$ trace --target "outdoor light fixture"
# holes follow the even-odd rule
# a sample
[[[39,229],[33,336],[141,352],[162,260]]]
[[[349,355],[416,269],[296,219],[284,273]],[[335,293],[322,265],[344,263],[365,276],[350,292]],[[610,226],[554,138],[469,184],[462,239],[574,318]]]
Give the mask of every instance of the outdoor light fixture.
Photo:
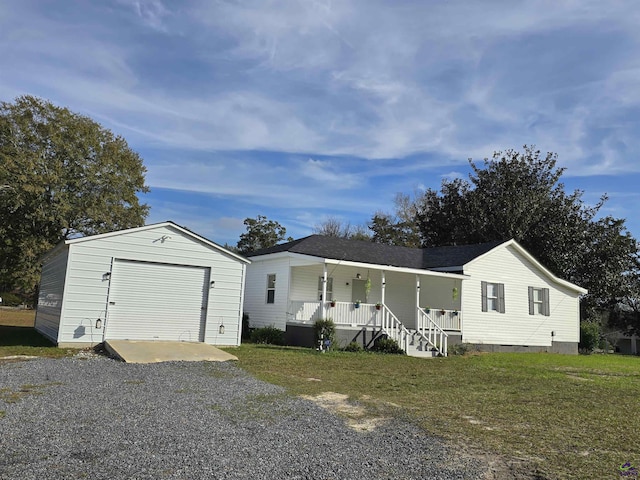
[[[551,331],[551,336],[554,337],[555,335],[555,331]]]
[[[225,333],[225,328],[224,324],[221,324],[219,327],[219,334],[221,334],[221,335]]]
[[[359,273],[356,274],[356,279],[361,279],[361,274]]]
[[[102,321],[99,317],[96,321],[95,325],[95,329],[101,329],[102,325]]]
[[[210,288],[214,288],[215,286],[215,281],[211,281],[210,284]]]
[[[107,272],[102,275],[102,280],[104,281],[108,281],[110,279],[111,273],[112,272]]]

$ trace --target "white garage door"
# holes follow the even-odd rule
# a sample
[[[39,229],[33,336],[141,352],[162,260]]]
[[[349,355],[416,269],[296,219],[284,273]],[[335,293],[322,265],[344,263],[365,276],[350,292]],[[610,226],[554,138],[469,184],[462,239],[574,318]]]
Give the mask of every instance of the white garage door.
[[[112,270],[108,303],[108,315],[105,330],[105,339],[199,341],[203,341],[208,293],[209,268],[119,260],[115,260]]]

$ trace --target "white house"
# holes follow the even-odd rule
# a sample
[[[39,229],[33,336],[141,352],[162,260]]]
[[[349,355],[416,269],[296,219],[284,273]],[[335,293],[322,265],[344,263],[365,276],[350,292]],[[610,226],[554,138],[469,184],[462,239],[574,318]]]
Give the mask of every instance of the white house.
[[[64,241],[44,257],[35,324],[35,329],[61,346],[84,347],[112,339],[193,341],[217,345],[236,345],[240,343],[244,285],[248,260],[172,222],[162,223]]]
[[[381,334],[396,339],[409,354],[423,356],[447,353],[448,346],[454,343],[470,343],[489,351],[539,351],[577,353],[579,338],[579,297],[587,291],[553,275],[514,240],[473,245],[414,249],[332,237],[314,235],[249,254],[252,263],[248,266],[245,296],[245,312],[249,315],[251,327],[274,326],[286,331],[289,343],[313,345],[312,325],[318,318],[330,318],[336,323],[341,343],[357,341],[368,347]]]

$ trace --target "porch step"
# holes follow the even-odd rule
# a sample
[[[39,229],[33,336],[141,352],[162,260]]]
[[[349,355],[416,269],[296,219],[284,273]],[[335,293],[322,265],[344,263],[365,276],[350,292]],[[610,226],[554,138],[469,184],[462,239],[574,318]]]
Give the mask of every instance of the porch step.
[[[438,356],[438,352],[434,350],[428,350],[430,349],[425,350],[419,349],[413,346],[414,345],[410,345],[406,353],[409,356],[424,358],[433,358]]]
[[[419,336],[416,330],[412,329],[408,329],[412,336],[406,353],[410,356],[425,358],[430,358],[437,357],[439,354],[438,350],[433,346],[429,344]]]

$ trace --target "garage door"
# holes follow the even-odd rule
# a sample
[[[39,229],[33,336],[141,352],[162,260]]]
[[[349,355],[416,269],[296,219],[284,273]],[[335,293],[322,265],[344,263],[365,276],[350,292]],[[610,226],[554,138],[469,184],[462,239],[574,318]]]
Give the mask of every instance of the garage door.
[[[209,279],[209,269],[204,267],[193,267],[177,265],[115,260],[112,268],[108,304],[108,314],[105,330],[105,339],[156,340],[203,341]]]

